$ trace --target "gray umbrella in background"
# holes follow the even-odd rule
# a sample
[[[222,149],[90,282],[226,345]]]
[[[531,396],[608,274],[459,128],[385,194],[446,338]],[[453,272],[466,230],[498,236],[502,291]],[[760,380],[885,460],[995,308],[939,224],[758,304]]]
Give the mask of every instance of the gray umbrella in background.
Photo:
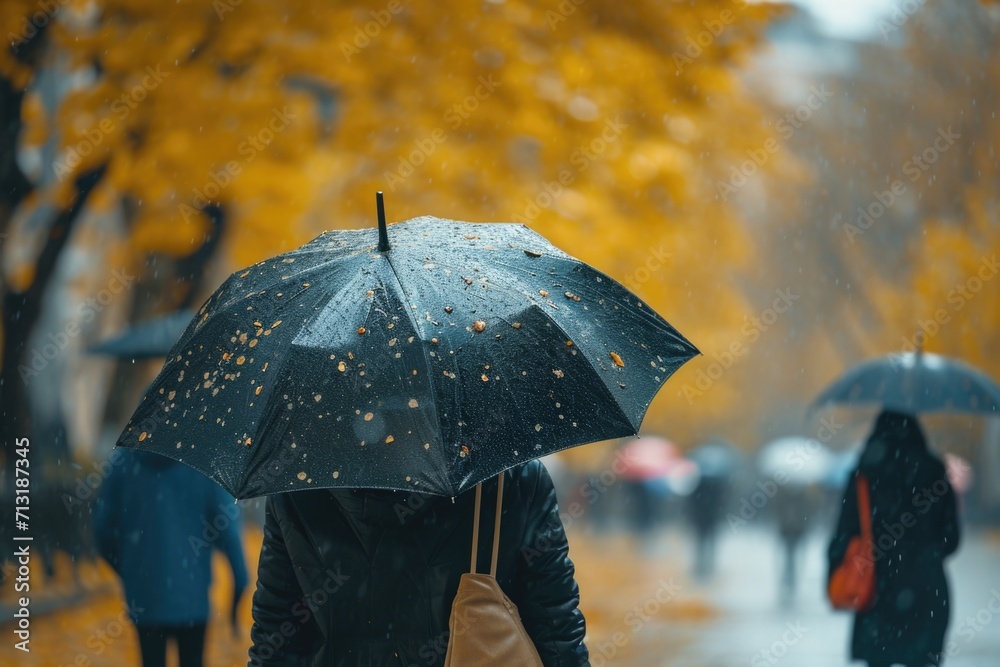
[[[88,353],[124,359],[147,359],[165,357],[184,331],[194,316],[194,311],[181,310],[162,317],[147,320],[129,327],[117,335],[102,341],[88,348]]]
[[[820,394],[814,402],[814,408],[832,404],[863,405],[880,405],[885,408],[912,414],[942,411],[1000,414],[1000,387],[986,374],[960,360],[922,351],[922,345],[914,352],[898,353],[864,362],[852,368]]]
[[[743,462],[742,456],[738,450],[727,442],[720,440],[714,440],[697,447],[688,453],[688,458],[697,464],[701,477],[727,478],[739,469]]]
[[[767,477],[771,477],[780,484],[809,485],[820,483],[829,472],[833,461],[830,451],[817,439],[803,436],[788,436],[771,441],[758,452],[757,462],[758,472]]]

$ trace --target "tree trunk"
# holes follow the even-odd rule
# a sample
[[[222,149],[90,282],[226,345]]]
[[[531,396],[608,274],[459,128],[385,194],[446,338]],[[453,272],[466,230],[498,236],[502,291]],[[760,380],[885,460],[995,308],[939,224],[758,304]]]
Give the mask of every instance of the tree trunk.
[[[32,375],[32,357],[41,353],[31,354],[25,346],[42,311],[42,301],[56,269],[59,258],[67,243],[88,197],[104,175],[106,164],[79,176],[75,181],[76,195],[70,207],[59,213],[51,224],[48,236],[36,263],[35,276],[29,288],[23,292],[15,292],[5,284],[2,295],[3,312],[2,316],[3,328],[2,368],[0,368],[0,434],[5,461],[11,461],[16,438],[30,436],[31,431],[30,412],[28,408],[27,385]],[[14,467],[4,466],[8,473]]]

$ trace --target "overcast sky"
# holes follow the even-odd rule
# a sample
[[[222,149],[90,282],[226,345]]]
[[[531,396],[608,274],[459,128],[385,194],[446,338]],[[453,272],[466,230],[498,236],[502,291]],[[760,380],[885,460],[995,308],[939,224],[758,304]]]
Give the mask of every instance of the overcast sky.
[[[901,8],[904,0],[792,0],[797,4],[807,8],[814,13],[824,31],[836,37],[860,40],[877,38],[879,34],[877,25],[880,18],[888,16],[894,6]]]

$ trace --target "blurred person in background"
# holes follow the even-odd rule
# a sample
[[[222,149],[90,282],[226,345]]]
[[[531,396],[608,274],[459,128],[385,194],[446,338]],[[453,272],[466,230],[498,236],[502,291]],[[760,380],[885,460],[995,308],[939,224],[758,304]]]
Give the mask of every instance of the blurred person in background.
[[[719,524],[724,514],[723,510],[729,493],[730,482],[727,478],[716,476],[702,476],[694,490],[686,499],[686,513],[694,531],[696,551],[695,555],[694,576],[701,580],[707,580],[714,574],[715,564],[716,544]]]
[[[809,522],[815,511],[815,497],[809,485],[790,481],[778,491],[772,501],[779,541],[783,556],[783,563],[780,583],[779,598],[785,606],[793,602],[797,585],[797,562],[800,545],[809,527]]]
[[[873,605],[868,611],[856,613],[850,652],[853,660],[866,660],[870,667],[939,665],[951,607],[943,560],[957,549],[960,538],[955,495],[942,462],[930,452],[917,418],[913,415],[886,410],[880,414],[845,491],[840,519],[829,547],[829,570],[831,574],[844,559],[849,541],[860,533],[857,494],[858,475],[864,475],[869,485],[873,535],[876,593]]]
[[[225,553],[232,571],[235,589],[229,616],[236,634],[236,612],[239,601],[249,582],[242,544],[240,509],[229,494],[202,474],[185,465],[154,453],[118,448],[113,455],[125,458],[114,467],[102,486],[95,513],[95,537],[98,550],[121,578],[129,614],[137,629],[143,667],[160,667],[166,664],[167,641],[176,642],[181,667],[202,667],[206,628],[210,614],[211,559],[215,548]]]
[[[639,479],[625,479],[620,482],[622,492],[630,523],[635,535],[641,538],[647,537],[653,530],[656,524],[656,513],[657,495],[653,488],[651,480]]]

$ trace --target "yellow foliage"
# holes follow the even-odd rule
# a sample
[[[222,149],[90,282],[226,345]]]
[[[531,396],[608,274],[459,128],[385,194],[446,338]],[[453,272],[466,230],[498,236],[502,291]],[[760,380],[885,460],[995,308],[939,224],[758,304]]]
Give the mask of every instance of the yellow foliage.
[[[716,198],[714,182],[766,138],[759,111],[742,89],[733,69],[758,43],[769,9],[732,0],[545,3],[512,0],[502,3],[445,2],[430,10],[398,2],[321,3],[314,0],[94,0],[93,22],[61,22],[51,30],[57,47],[80,69],[100,63],[98,83],[74,92],[60,111],[62,163],[70,167],[63,182],[106,159],[112,162],[105,181],[118,193],[139,201],[129,242],[140,266],[147,251],[182,256],[196,249],[205,235],[205,220],[198,210],[208,202],[220,203],[227,214],[225,244],[231,269],[297,246],[325,228],[374,226],[374,190],[385,190],[389,217],[396,220],[428,214],[458,219],[525,222],[571,253],[622,280],[700,346],[733,337],[746,310],[733,276],[748,260],[749,241],[736,211]],[[690,408],[673,387],[654,405],[648,424],[682,440],[708,401]],[[32,140],[42,130],[32,121]],[[19,1],[20,13],[34,5]]]

